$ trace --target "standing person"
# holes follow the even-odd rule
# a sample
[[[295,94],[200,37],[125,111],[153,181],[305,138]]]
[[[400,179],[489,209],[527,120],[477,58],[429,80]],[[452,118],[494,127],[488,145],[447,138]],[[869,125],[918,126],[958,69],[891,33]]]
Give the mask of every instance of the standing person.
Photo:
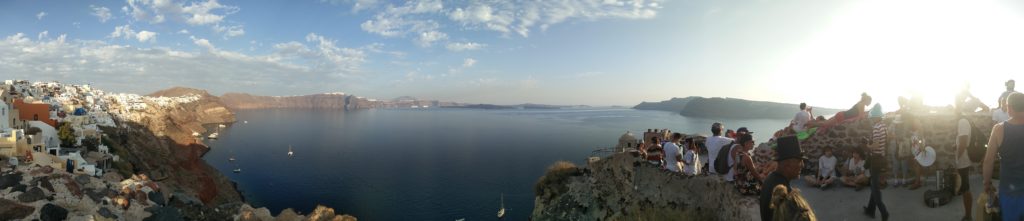
[[[723,132],[724,125],[718,122],[711,124],[711,131],[713,136],[706,138],[705,145],[708,151],[708,156],[709,174],[717,174],[717,170],[715,166],[716,162],[716,158],[721,150],[727,145],[735,141],[732,138],[724,137]]]
[[[1010,119],[994,125],[992,130],[983,164],[983,181],[986,192],[991,196],[995,196],[997,188],[992,184],[992,177],[993,169],[997,155],[1001,158],[1000,164],[1000,182],[998,188],[998,198],[1002,215],[1004,221],[1017,221],[1024,220],[1024,173],[1020,172],[1024,170],[1024,94],[1013,92],[1006,98]]]
[[[681,172],[680,163],[682,161],[681,150],[679,146],[682,136],[680,133],[672,133],[669,142],[666,142],[664,146],[664,154],[665,168],[672,172],[678,173]]]
[[[806,129],[805,127],[807,122],[812,121],[812,115],[809,108],[806,103],[800,103],[799,108],[801,109],[795,115],[793,121],[792,129],[797,133],[802,132]]]
[[[999,101],[999,108],[995,109],[992,110],[992,118],[994,122],[994,123],[998,123],[1003,122],[1009,119],[1009,117],[1006,105],[1006,99],[1002,97]]]
[[[770,174],[765,178],[762,186],[773,190],[776,186],[781,185],[785,187],[787,191],[792,192],[792,188],[790,184],[791,180],[799,178],[800,171],[803,167],[804,157],[801,152],[799,142],[795,136],[785,136],[779,138],[777,144],[777,152],[775,160],[779,164],[775,171]],[[772,207],[770,202],[773,195],[773,191],[761,191],[759,199],[759,207],[761,220],[769,221],[773,220],[774,209]]]
[[[959,119],[958,122],[956,142],[955,165],[961,181],[961,188],[957,192],[961,193],[963,197],[963,203],[965,214],[961,220],[970,220],[973,197],[970,191],[969,180],[971,162],[967,154],[967,150],[972,134],[971,135],[972,128],[971,124],[959,111],[955,111],[956,115]]]
[[[697,153],[697,145],[694,143],[693,138],[687,138],[684,143],[685,147],[682,161],[684,166],[683,173],[691,176],[699,174],[703,171],[697,166],[702,164]]]
[[[882,198],[880,187],[882,183],[881,179],[883,175],[881,171],[885,163],[885,146],[888,133],[886,124],[881,121],[883,113],[880,104],[875,104],[869,113],[870,118],[874,124],[873,135],[870,141],[867,145],[868,152],[869,178],[871,193],[868,205],[864,207],[864,213],[871,218],[875,217],[874,213],[876,208],[880,211],[883,221],[888,220],[889,214]]]
[[[761,193],[762,189],[761,185],[764,178],[760,176],[754,163],[748,152],[753,148],[755,142],[750,133],[740,133],[737,142],[737,147],[733,150],[732,155],[736,163],[732,172],[735,174],[735,185],[741,194],[746,195],[757,195]]]
[[[1005,101],[1010,94],[1016,92],[1015,89],[1015,82],[1012,78],[1004,83],[1005,88],[1006,86],[1006,91],[1002,92],[998,100],[1000,101],[1000,107],[1004,106],[1002,102],[1003,101]]]

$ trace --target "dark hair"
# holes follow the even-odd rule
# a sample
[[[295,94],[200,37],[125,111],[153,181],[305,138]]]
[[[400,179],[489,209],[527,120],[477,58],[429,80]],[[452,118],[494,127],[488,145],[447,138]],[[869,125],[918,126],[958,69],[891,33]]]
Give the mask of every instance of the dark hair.
[[[826,120],[826,119],[823,115],[819,115],[816,119],[817,120]]]
[[[672,133],[671,135],[671,139],[680,139],[682,138],[682,134],[678,133]]]
[[[744,145],[746,142],[753,141],[752,135],[747,133],[742,133],[737,135],[737,144]]]
[[[720,136],[722,133],[722,127],[720,124],[716,123],[716,124],[712,126],[711,131],[714,137],[715,136]]]
[[[800,110],[805,110],[807,105],[805,104],[807,103],[800,103],[799,106]]]
[[[1022,94],[1018,92],[1014,92],[1009,95],[1008,94],[1007,102],[1008,106],[1013,109],[1014,112],[1024,112],[1024,94]]]
[[[654,143],[658,143],[660,141],[660,137],[654,136],[653,135],[650,139],[650,141]]]

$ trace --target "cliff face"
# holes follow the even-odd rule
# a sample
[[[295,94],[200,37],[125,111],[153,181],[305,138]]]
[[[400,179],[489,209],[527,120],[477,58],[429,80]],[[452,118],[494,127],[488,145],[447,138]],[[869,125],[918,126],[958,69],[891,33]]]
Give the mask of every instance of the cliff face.
[[[320,94],[297,96],[282,97],[262,96],[253,95],[242,93],[227,93],[219,97],[229,109],[264,109],[287,108],[312,109],[325,109],[346,110],[367,109],[377,107],[379,102],[375,102],[349,95],[337,94]]]
[[[535,207],[532,214],[532,220],[736,220],[756,220],[758,215],[756,198],[741,196],[733,187],[717,177],[704,176],[698,177],[687,177],[677,174],[671,174],[641,161],[628,153],[614,155],[589,164],[588,168],[577,168],[566,163],[555,164],[538,183],[536,187]]]

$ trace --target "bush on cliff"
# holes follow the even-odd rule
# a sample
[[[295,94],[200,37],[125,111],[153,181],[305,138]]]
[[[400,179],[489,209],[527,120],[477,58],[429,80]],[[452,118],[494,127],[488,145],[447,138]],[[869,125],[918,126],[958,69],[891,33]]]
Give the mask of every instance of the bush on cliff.
[[[583,175],[581,171],[577,166],[570,162],[562,161],[558,161],[548,168],[546,172],[535,185],[534,190],[536,196],[553,196],[563,192],[567,189],[566,185],[570,177]]]

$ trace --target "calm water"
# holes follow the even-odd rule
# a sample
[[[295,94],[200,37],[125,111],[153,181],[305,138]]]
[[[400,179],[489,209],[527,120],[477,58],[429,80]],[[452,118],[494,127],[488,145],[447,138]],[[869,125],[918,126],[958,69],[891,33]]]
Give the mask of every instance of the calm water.
[[[213,150],[204,157],[207,161],[237,183],[251,204],[268,207],[275,215],[289,206],[307,214],[318,204],[330,206],[340,213],[352,214],[362,220],[455,220],[463,217],[469,220],[492,220],[499,206],[499,195],[504,192],[508,220],[526,220],[533,208],[533,185],[549,165],[558,160],[566,160],[581,164],[594,148],[615,146],[619,136],[629,129],[638,135],[648,128],[665,128],[688,133],[708,133],[713,120],[688,118],[669,112],[623,109],[523,110],[412,109],[408,110],[372,110],[352,112],[338,112],[318,110],[262,110],[237,112],[238,122],[221,132],[221,140],[208,141]],[[755,132],[755,138],[762,142],[770,133],[788,124],[787,120],[752,120],[734,121],[721,119],[730,129],[745,125]],[[286,155],[289,145],[293,146],[295,157],[290,158]],[[243,169],[242,173],[231,173],[235,167]],[[227,160],[232,155],[238,160],[233,163]]]

